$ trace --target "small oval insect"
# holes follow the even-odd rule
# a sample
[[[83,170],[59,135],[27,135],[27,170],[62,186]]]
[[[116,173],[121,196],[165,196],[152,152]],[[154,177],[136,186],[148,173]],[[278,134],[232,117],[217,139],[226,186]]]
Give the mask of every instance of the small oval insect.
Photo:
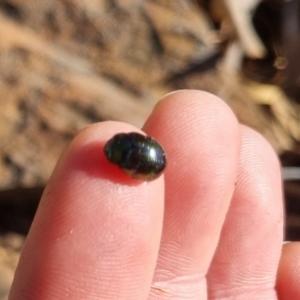
[[[151,137],[142,135],[138,133],[133,132],[131,133],[121,133],[114,136],[108,141],[104,147],[104,152],[107,158],[110,162],[119,166],[121,170],[128,174],[133,178],[148,181],[154,180],[161,175],[166,166],[166,157],[165,152],[161,145]]]

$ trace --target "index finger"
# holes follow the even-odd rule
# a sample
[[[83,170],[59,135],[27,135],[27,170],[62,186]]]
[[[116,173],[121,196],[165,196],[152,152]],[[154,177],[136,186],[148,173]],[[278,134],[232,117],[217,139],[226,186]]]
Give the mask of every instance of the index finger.
[[[118,132],[139,131],[131,125],[115,122],[106,122],[93,125],[82,131],[72,142],[60,160],[46,188],[22,253],[10,294],[9,300],[65,299],[146,299],[148,294],[155,266],[161,233],[163,213],[164,187],[163,176],[147,184],[137,183],[127,177],[115,166],[109,164],[103,153],[103,144]]]

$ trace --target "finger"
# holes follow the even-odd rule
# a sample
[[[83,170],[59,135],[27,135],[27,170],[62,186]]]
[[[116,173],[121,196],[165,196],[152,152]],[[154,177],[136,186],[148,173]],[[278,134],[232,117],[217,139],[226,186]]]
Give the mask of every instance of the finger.
[[[207,93],[196,91],[181,91],[169,95],[159,103],[150,117],[144,128],[146,132],[160,140],[165,147],[168,157],[168,165],[165,173],[166,193],[165,215],[162,239],[157,266],[152,287],[150,299],[206,299],[206,287],[205,276],[217,244],[222,225],[233,193],[238,163],[240,140],[239,126],[235,117],[226,104],[216,97]]]
[[[277,283],[277,289],[278,295],[280,300],[300,299],[300,242],[291,242],[283,246],[278,272]]]
[[[283,237],[283,206],[280,167],[276,154],[269,144],[259,134],[248,128],[242,126],[242,145],[237,184],[230,208],[222,232],[221,238],[208,275],[209,289],[209,299],[277,299],[275,289],[276,275]]]
[[[132,180],[108,162],[103,153],[103,144],[118,132],[137,131],[133,126],[115,122],[104,122],[89,127],[81,132],[73,141],[60,160],[44,193],[37,213],[23,250],[10,295],[10,300],[63,299],[106,299],[146,299],[149,291],[157,256],[162,225],[164,193],[163,176],[156,180],[146,184]]]

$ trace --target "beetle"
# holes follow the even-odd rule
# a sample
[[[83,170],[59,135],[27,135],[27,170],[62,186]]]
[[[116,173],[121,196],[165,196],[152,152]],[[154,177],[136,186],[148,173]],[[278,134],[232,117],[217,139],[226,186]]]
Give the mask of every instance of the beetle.
[[[135,132],[129,133],[119,133],[112,137],[104,146],[104,154],[111,163],[117,165],[124,172],[133,178],[145,181],[150,181],[159,177],[165,169],[167,163],[165,151],[161,145],[155,140],[152,137],[143,135]]]

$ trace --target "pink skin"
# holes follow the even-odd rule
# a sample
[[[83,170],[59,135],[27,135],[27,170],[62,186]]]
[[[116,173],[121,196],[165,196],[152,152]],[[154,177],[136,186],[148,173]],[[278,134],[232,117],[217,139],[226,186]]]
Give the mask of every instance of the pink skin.
[[[212,95],[197,91],[180,91],[166,96],[156,107],[142,130],[157,139],[166,149],[168,164],[164,176],[145,184],[129,178],[115,166],[108,163],[102,151],[104,143],[116,133],[140,131],[130,125],[117,122],[106,122],[95,124],[81,131],[72,142],[60,160],[45,190],[37,214],[23,250],[9,299],[14,300],[75,300],[124,299],[128,300],[183,299],[249,299],[253,300],[300,299],[300,246],[297,242],[285,246],[282,252],[283,228],[283,212],[280,168],[277,157],[268,143],[256,132],[238,124],[234,115],[224,102]]]

